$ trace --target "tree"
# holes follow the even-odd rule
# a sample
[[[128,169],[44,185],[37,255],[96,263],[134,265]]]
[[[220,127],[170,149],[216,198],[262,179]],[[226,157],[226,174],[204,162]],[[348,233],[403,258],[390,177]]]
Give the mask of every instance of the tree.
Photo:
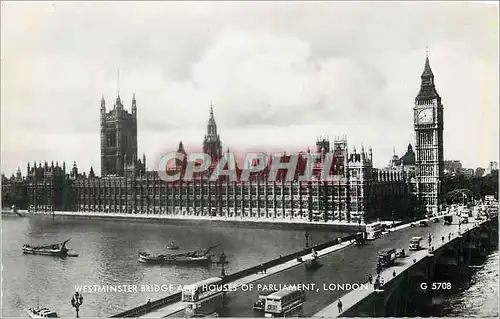
[[[485,169],[481,167],[477,167],[475,171],[475,177],[482,177],[484,175],[485,171]]]
[[[498,170],[493,170],[490,174],[479,177],[475,176],[471,177],[467,177],[464,175],[450,176],[452,175],[445,175],[442,182],[443,192],[445,195],[445,199],[448,203],[455,202],[463,202],[463,198],[458,198],[460,192],[452,192],[455,191],[460,191],[467,190],[468,197],[479,199],[487,195],[493,195],[498,196]]]

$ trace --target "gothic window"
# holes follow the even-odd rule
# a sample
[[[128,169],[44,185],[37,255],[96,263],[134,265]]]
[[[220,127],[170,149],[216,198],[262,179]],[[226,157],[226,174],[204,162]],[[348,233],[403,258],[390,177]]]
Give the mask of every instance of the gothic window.
[[[107,142],[107,146],[110,147],[114,147],[116,144],[116,135],[113,133],[108,133],[106,137]]]

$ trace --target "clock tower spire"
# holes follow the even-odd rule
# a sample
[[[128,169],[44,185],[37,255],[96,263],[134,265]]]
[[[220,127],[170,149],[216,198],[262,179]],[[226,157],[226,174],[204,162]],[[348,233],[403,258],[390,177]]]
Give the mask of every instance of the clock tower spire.
[[[443,139],[443,106],[441,102],[441,98],[436,90],[434,82],[434,75],[430,66],[429,58],[427,54],[423,72],[421,76],[421,84],[420,89],[415,99],[414,108],[414,119],[416,159],[417,195],[421,202],[425,207],[428,213],[438,213],[442,201],[442,189],[441,184],[443,176],[444,166]]]

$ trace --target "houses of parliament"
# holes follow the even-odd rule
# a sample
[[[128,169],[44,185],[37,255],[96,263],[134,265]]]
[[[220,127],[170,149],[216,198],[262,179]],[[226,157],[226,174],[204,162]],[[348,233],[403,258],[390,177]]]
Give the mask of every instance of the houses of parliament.
[[[443,174],[443,106],[434,84],[434,76],[426,56],[420,89],[413,104],[415,139],[415,147],[408,145],[405,155],[398,157],[395,153],[387,167],[380,169],[374,168],[372,149],[349,147],[346,137],[318,138],[316,142],[317,152],[322,154],[333,153],[335,169],[333,177],[327,180],[293,181],[278,180],[269,182],[265,172],[247,181],[209,180],[208,175],[201,174],[193,180],[168,183],[160,179],[156,171],[147,170],[145,155],[138,157],[138,124],[137,119],[138,105],[134,94],[131,100],[131,109],[127,111],[119,94],[110,108],[103,97],[100,104],[101,171],[99,178],[91,167],[89,173],[81,173],[75,161],[68,171],[65,164],[32,163],[27,165],[27,173],[24,177],[20,169],[7,184],[18,184],[22,199],[19,203],[20,208],[36,211],[70,211],[165,215],[223,216],[229,218],[268,218],[278,221],[299,220],[305,222],[345,221],[355,223],[365,223],[379,219],[414,218],[421,214],[438,211],[441,203],[441,182]],[[207,129],[202,144],[204,153],[210,155],[214,164],[223,156],[223,145],[216,122],[213,106],[209,109]],[[186,153],[182,141],[178,145],[178,152]],[[182,170],[186,162],[177,164],[177,169]]]

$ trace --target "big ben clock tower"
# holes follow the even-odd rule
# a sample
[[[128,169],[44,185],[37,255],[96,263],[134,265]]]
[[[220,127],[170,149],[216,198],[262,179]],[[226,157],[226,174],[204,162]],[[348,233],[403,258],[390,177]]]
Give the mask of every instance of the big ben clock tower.
[[[443,106],[441,103],[441,98],[436,90],[434,82],[434,76],[431,69],[428,56],[426,58],[424,70],[421,76],[421,86],[418,94],[415,99],[414,112],[414,124],[416,139],[415,143],[416,147],[416,161],[417,195],[422,203],[425,207],[428,213],[435,213],[439,210],[442,198],[441,182],[442,182],[444,166],[443,143]]]

